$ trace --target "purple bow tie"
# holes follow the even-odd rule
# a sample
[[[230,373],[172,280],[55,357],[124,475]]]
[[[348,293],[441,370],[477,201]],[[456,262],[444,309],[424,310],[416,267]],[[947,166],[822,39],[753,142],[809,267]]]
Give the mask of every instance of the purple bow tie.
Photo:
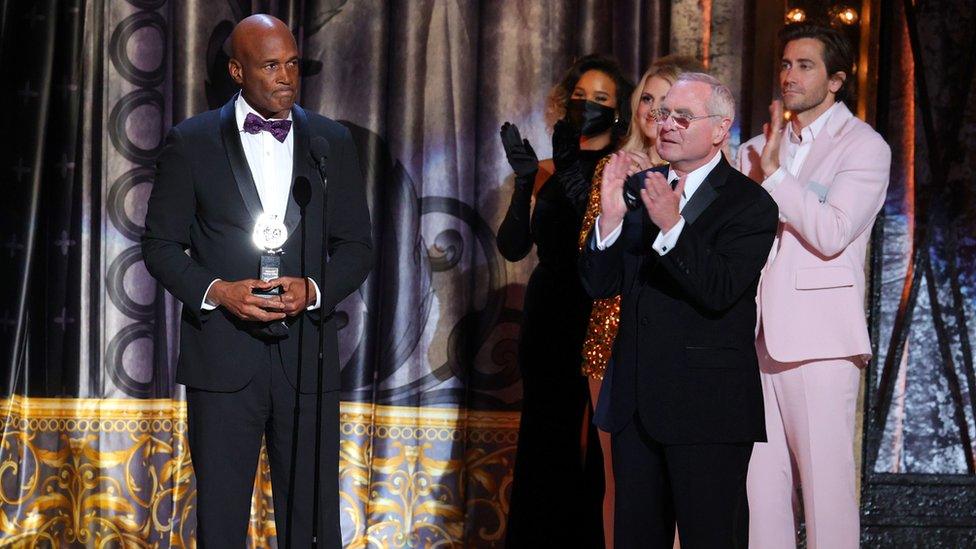
[[[252,113],[248,113],[245,119],[243,126],[244,131],[251,134],[257,134],[262,131],[267,131],[276,139],[280,142],[284,142],[291,128],[292,121],[283,119],[266,120]]]

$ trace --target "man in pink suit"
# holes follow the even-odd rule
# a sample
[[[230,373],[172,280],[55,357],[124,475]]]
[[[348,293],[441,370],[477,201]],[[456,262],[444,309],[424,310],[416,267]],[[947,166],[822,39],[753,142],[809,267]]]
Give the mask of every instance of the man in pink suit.
[[[884,201],[890,170],[890,148],[870,126],[854,117],[843,101],[851,99],[853,55],[850,45],[837,30],[807,25],[789,25],[780,34],[783,50],[780,79],[783,100],[770,105],[771,120],[763,133],[740,147],[739,169],[766,189],[780,208],[778,235],[764,269],[757,298],[759,314],[756,343],[763,389],[768,443],[756,443],[749,469],[747,487],[750,510],[750,547],[777,549],[795,547],[794,487],[800,485],[809,549],[842,549],[859,547],[859,526],[853,445],[855,414],[861,368],[871,355],[865,312],[865,256],[874,220]],[[792,113],[789,123],[783,123],[783,106]]]

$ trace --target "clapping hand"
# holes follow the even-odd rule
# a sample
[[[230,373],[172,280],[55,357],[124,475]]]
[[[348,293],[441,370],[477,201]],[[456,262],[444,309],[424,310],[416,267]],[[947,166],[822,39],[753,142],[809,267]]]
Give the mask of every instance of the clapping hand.
[[[506,122],[500,127],[500,135],[503,147],[507,158],[517,177],[525,177],[534,174],[538,169],[538,158],[534,150],[528,140],[521,137],[520,133],[516,125]]]
[[[782,143],[784,120],[784,112],[782,100],[774,100],[769,107],[770,117],[770,122],[763,125],[763,129],[765,136],[765,144],[761,153],[761,160],[760,164],[765,178],[769,178],[780,166],[779,162],[780,148]]]
[[[630,164],[627,171],[628,176],[644,171],[654,166],[649,156],[641,152],[635,151],[626,151],[630,161]]]
[[[581,137],[580,128],[565,119],[561,119],[554,124],[552,137],[553,157],[554,166],[557,172],[570,170],[578,166],[580,147],[580,141]]]
[[[641,192],[641,198],[651,220],[664,234],[677,224],[680,218],[680,201],[685,185],[685,178],[681,178],[673,190],[663,174],[657,170],[648,174],[645,179],[645,185]]]
[[[599,229],[601,235],[607,235],[622,223],[627,207],[623,197],[624,182],[628,176],[628,171],[631,161],[626,152],[618,152],[613,154],[609,162],[604,166],[600,186],[601,213],[599,219]]]

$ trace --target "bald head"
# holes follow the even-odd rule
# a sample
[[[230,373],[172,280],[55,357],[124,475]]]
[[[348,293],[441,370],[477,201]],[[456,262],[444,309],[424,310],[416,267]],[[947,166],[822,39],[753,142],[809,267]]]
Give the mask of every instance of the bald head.
[[[265,14],[254,14],[243,19],[234,28],[230,37],[231,57],[248,55],[255,44],[267,39],[290,40],[294,45],[294,39],[286,24],[278,18]]]
[[[230,37],[231,57],[228,66],[231,77],[241,87],[244,98],[251,107],[266,118],[286,118],[296,100],[299,83],[299,62],[297,45],[293,36],[285,23],[275,17],[264,14],[256,14],[243,19],[234,29]]]

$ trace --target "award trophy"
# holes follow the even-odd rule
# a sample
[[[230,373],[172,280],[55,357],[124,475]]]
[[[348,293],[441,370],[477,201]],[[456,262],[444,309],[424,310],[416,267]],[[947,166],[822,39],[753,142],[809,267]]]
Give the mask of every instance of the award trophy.
[[[278,216],[264,213],[257,219],[252,236],[255,245],[262,250],[260,261],[259,279],[265,282],[278,278],[280,274],[282,248],[287,239],[287,229]],[[281,294],[281,286],[265,290],[253,290],[254,294],[260,297],[268,298]]]

